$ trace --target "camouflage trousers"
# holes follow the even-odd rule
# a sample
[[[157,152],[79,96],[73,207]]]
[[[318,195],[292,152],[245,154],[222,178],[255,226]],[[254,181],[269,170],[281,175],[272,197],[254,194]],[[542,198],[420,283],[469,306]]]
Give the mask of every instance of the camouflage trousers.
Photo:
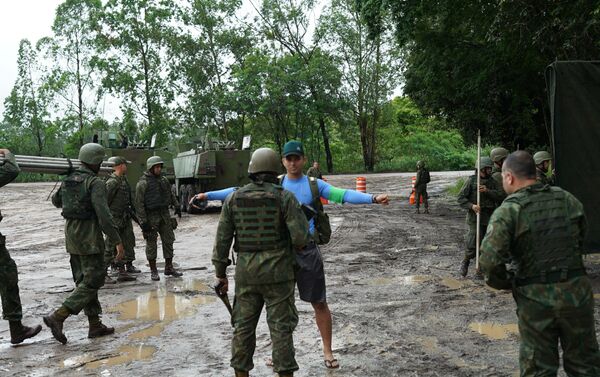
[[[519,287],[515,291],[514,295],[517,303],[517,311],[519,331],[521,337],[519,363],[520,363],[520,377],[556,376],[559,366],[559,352],[558,347],[559,339],[563,354],[563,366],[568,376],[600,376],[600,353],[595,333],[594,310],[594,301],[590,285],[587,299],[584,299],[582,305],[575,307],[568,305],[549,307],[540,303],[541,297],[537,297],[533,300],[519,293]]]
[[[253,358],[256,342],[256,328],[263,306],[266,306],[267,320],[271,336],[273,368],[275,372],[290,372],[298,370],[298,366],[295,360],[295,351],[293,343],[293,332],[298,322],[298,317],[294,295],[295,281],[291,281],[273,284],[249,285],[236,284],[232,321],[234,328],[234,333],[232,343],[232,350],[231,367],[239,371],[249,371],[254,367]]]
[[[162,212],[148,213],[148,218],[147,220],[149,224],[153,229],[152,231],[143,233],[146,241],[146,256],[148,260],[157,260],[157,241],[159,234],[161,239],[162,245],[163,256],[165,259],[169,258],[173,258],[174,252],[173,244],[175,240],[175,236],[168,211],[166,213]]]
[[[429,208],[428,201],[428,194],[426,190],[426,188],[428,187],[419,185],[415,187],[415,204],[417,209],[420,208],[420,199],[418,198],[422,197],[423,199],[424,208],[428,209]]]
[[[77,314],[83,309],[86,316],[99,316],[102,312],[101,306],[98,297],[98,290],[103,286],[106,273],[103,254],[80,255],[70,254],[70,262],[72,273],[76,286],[75,290],[65,299],[63,305],[69,310],[70,314]]]
[[[464,257],[465,260],[475,259],[476,255],[476,230],[477,226],[476,223],[468,223],[469,229],[466,236],[466,251]],[[480,245],[485,235],[487,228],[487,224],[480,224]]]
[[[124,251],[125,251],[123,260],[117,264],[121,265],[125,263],[135,261],[135,236],[133,230],[133,226],[131,220],[125,222],[123,227],[118,228],[119,234],[124,246]],[[116,255],[116,244],[110,241],[109,237],[105,237],[105,252],[104,256],[105,266],[108,267],[113,262]]]
[[[16,265],[5,246],[4,242],[5,238],[0,233],[0,294],[2,305],[3,319],[11,321],[18,321],[22,319],[22,308],[19,294],[18,281],[18,273]]]

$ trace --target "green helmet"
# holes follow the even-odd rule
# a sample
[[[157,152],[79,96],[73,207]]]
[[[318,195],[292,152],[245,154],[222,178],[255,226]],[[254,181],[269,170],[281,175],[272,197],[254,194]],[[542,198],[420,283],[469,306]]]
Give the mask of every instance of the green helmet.
[[[538,151],[533,155],[533,159],[534,159],[536,165],[542,164],[545,161],[552,160],[552,156],[546,151]]]
[[[87,143],[80,148],[79,155],[78,157],[80,161],[90,165],[97,165],[101,164],[105,156],[105,151],[103,146],[99,144],[95,143]]]
[[[120,156],[113,156],[108,159],[108,162],[112,162],[114,167],[122,164],[127,164],[131,163],[131,162]]]
[[[281,169],[281,165],[279,157],[275,151],[269,148],[259,148],[252,154],[250,162],[248,168],[248,173],[251,174],[261,173],[262,172],[267,173],[267,172],[276,174],[279,173]]]
[[[493,162],[499,162],[504,159],[508,156],[509,152],[508,150],[502,147],[498,147],[493,149],[492,149],[490,153],[490,157]]]
[[[416,165],[417,169],[422,168],[426,167],[425,166],[425,162],[420,160],[419,160]]]
[[[151,170],[155,165],[162,164],[160,165],[164,164],[164,163],[163,159],[159,156],[153,156],[149,158],[148,158],[146,162],[147,170]]]
[[[493,167],[493,163],[491,159],[488,157],[484,156],[480,158],[480,169],[488,168],[492,168]],[[474,167],[477,169],[477,166]]]

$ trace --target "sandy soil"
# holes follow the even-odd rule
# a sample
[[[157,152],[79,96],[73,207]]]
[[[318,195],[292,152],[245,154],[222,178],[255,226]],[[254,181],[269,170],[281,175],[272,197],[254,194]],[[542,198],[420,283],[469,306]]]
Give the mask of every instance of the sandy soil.
[[[326,370],[322,363],[321,344],[310,305],[297,300],[301,320],[294,335],[300,376],[514,376],[518,369],[518,337],[514,304],[510,294],[487,288],[470,274],[466,279],[459,278],[458,270],[463,251],[464,213],[446,193],[444,188],[469,172],[432,173],[430,188],[431,215],[415,214],[408,201],[411,174],[367,174],[368,191],[375,193],[388,192],[394,201],[387,207],[371,205],[330,205],[326,207],[335,229],[331,243],[322,248],[328,281],[328,298],[334,319],[334,350],[342,366],[339,370]],[[103,320],[117,329],[114,336],[91,340],[87,338],[87,321],[83,315],[69,318],[64,324],[69,343],[64,346],[55,341],[47,327],[35,338],[17,347],[10,346],[7,321],[0,321],[0,375],[39,376],[53,375],[66,376],[96,375],[107,376],[232,376],[229,366],[231,330],[227,310],[211,293],[214,271],[210,259],[218,217],[214,212],[202,215],[184,215],[176,232],[175,261],[185,274],[179,279],[162,277],[159,283],[150,280],[140,231],[136,228],[138,265],[143,271],[137,281],[108,286],[99,292],[105,312]],[[26,324],[41,323],[41,317],[56,308],[73,287],[67,254],[64,249],[63,219],[46,199],[54,184],[11,184],[0,190],[0,203],[4,217],[0,229],[7,238],[7,245],[19,268],[20,286]],[[254,376],[274,376],[263,360],[270,356],[271,348],[266,323],[262,318],[257,333]],[[600,292],[600,257],[586,258],[595,286]],[[330,183],[340,187],[353,188],[355,175],[328,176]]]

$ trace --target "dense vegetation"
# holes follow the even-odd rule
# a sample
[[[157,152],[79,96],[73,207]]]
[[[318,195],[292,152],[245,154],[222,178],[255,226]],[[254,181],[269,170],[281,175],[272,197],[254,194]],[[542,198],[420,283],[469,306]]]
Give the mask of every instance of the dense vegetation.
[[[266,145],[280,150],[287,139],[303,140],[310,159],[319,159],[329,171],[413,170],[417,160],[425,159],[433,170],[471,168],[476,152],[472,145],[476,128],[482,128],[486,144],[497,143],[513,149],[549,144],[545,124],[546,105],[543,75],[544,66],[555,59],[586,59],[599,56],[599,1],[474,2],[359,0],[179,0],[66,0],[57,8],[52,35],[37,41],[21,41],[17,62],[19,71],[11,94],[4,101],[5,109],[1,123],[0,144],[23,154],[48,155],[73,155],[95,130],[113,129],[133,140],[146,140],[157,133],[159,146],[205,134],[241,142],[242,135],[252,135],[254,147]],[[241,14],[242,3],[254,6],[257,16],[252,19]],[[405,96],[390,100],[393,92],[402,86]]]

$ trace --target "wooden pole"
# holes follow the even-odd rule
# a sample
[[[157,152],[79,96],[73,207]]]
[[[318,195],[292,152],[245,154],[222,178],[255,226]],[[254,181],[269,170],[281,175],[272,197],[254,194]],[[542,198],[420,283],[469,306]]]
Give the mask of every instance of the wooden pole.
[[[481,139],[480,130],[478,130],[478,136],[477,159],[477,193],[477,205],[480,209],[480,210],[476,215],[476,260],[476,269],[479,270],[480,239],[481,235],[480,232],[481,212],[480,201],[480,191],[481,179],[480,174],[481,168],[480,164],[481,156]]]

